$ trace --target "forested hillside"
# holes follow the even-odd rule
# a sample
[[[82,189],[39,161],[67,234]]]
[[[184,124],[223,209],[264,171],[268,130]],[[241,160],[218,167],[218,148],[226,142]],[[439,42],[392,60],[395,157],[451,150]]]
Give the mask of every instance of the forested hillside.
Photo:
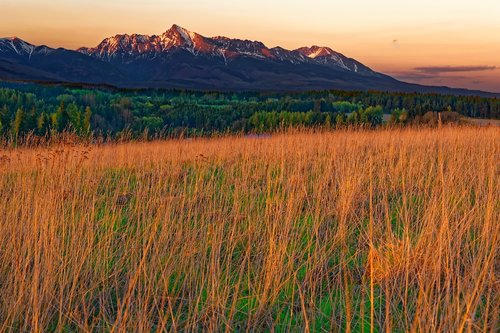
[[[16,138],[29,134],[43,136],[48,136],[58,132],[67,131],[84,136],[92,134],[113,137],[125,135],[135,137],[146,134],[150,136],[183,135],[201,135],[219,132],[266,132],[280,127],[299,126],[334,126],[352,124],[380,125],[384,120],[383,114],[391,114],[389,122],[398,123],[426,122],[426,113],[440,111],[455,112],[466,117],[500,119],[500,100],[493,98],[450,96],[434,94],[408,94],[402,93],[329,91],[294,93],[234,93],[155,90],[125,91],[71,87],[30,85],[5,83],[0,86],[0,132],[3,137]]]

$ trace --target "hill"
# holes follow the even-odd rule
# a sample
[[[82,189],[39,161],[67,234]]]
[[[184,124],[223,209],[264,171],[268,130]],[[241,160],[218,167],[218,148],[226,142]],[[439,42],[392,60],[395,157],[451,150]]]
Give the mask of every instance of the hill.
[[[348,90],[369,90],[437,93],[491,97],[496,95],[487,92],[417,85],[403,82],[373,70],[356,60],[348,57],[328,47],[314,46],[288,50],[281,47],[269,48],[261,42],[220,37],[209,38],[175,25],[160,35],[122,34],[107,38],[94,48],[83,47],[77,50],[55,49],[44,46],[36,46],[17,38],[0,38],[0,80],[31,81],[109,85],[124,88],[175,88],[205,90],[244,91],[287,91],[337,89]]]

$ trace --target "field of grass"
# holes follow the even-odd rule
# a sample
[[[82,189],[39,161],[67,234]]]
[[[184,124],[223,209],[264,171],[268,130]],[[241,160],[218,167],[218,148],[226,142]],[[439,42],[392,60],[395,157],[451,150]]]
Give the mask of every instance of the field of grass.
[[[438,332],[498,332],[500,323],[500,128],[449,127],[438,129],[384,129],[375,131],[291,132],[265,137],[239,137],[83,146],[65,145],[48,148],[0,150],[0,331],[91,331],[114,332],[183,331],[255,331],[368,332],[391,331]]]

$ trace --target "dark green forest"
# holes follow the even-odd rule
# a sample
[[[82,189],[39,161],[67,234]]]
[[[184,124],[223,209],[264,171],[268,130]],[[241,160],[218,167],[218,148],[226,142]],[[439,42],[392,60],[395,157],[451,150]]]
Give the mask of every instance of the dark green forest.
[[[152,137],[186,135],[194,136],[228,132],[259,133],[290,126],[323,127],[353,125],[377,126],[385,122],[405,124],[426,123],[429,112],[441,112],[475,118],[500,119],[500,100],[495,98],[410,93],[327,91],[295,93],[217,92],[205,92],[158,90],[142,90],[138,91],[56,86],[45,86],[32,84],[2,83],[0,87],[0,132],[2,137],[14,139],[28,135],[47,137],[62,132],[70,132],[82,136],[97,135],[112,138],[124,136],[133,137],[145,136]]]

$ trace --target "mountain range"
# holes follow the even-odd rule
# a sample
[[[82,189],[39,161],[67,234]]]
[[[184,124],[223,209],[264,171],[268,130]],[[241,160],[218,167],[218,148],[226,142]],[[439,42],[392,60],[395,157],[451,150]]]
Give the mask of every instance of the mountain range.
[[[33,45],[16,37],[0,39],[0,80],[27,81],[108,85],[123,88],[175,88],[199,90],[318,90],[326,89],[369,90],[412,92],[429,92],[471,95],[496,96],[485,92],[418,85],[403,82],[373,70],[359,62],[327,47],[313,46],[289,50],[279,47],[269,48],[261,42],[220,37],[209,38],[174,25],[161,35],[122,34],[104,39],[100,44],[92,48],[83,47],[77,50]]]

